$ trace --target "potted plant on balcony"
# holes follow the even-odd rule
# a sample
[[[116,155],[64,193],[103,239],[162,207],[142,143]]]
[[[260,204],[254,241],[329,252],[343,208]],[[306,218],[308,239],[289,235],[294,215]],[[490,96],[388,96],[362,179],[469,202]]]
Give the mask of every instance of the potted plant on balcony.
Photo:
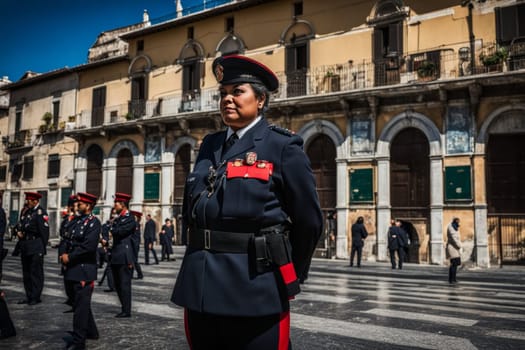
[[[436,70],[436,64],[433,62],[429,60],[423,60],[419,65],[417,69],[417,72],[419,79],[425,81],[432,80],[435,78]]]
[[[488,71],[502,71],[506,63],[508,56],[508,52],[506,48],[503,47],[496,50],[490,54],[485,54],[483,51],[479,56],[481,63],[486,67]]]
[[[334,73],[332,70],[328,70],[325,74],[323,80],[323,89],[322,87],[323,92],[335,92],[340,90],[340,77],[339,75]]]

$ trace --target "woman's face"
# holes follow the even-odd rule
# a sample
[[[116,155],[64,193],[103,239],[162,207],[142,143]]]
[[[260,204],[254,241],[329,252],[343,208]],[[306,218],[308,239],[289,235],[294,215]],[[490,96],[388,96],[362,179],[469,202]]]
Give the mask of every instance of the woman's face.
[[[250,124],[258,115],[260,110],[264,104],[264,97],[258,99],[249,83],[222,85],[219,90],[221,98],[220,105],[221,116],[224,123],[235,131],[243,128]]]

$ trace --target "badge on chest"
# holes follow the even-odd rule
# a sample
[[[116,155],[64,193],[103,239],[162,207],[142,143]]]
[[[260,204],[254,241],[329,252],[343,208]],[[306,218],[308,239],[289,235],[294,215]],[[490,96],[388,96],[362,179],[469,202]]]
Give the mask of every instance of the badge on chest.
[[[257,160],[255,153],[251,152],[247,154],[247,155],[245,160],[241,159],[237,159],[231,162],[227,163],[226,175],[227,179],[236,178],[245,178],[258,179],[268,181],[273,171],[273,163],[263,160]]]

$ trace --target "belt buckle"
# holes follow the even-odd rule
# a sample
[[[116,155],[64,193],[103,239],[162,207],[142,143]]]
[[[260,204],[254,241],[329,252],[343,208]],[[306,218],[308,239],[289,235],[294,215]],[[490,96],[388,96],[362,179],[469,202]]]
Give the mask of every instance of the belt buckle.
[[[208,250],[211,249],[211,231],[208,229],[204,229],[204,249]]]

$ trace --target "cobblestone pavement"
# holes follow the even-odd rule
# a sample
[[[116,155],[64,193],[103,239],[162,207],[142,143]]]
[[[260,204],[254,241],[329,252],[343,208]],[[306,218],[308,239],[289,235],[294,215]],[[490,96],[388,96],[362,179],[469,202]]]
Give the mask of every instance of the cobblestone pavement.
[[[361,268],[349,268],[348,261],[314,259],[309,278],[303,287],[303,291],[292,304],[292,324],[291,337],[294,350],[335,349],[525,349],[525,267],[512,267],[481,269],[459,269],[458,274],[459,284],[451,286],[447,283],[447,267],[407,264],[403,270],[393,270],[385,263],[365,262]],[[189,349],[185,341],[182,310],[169,301],[184,249],[176,246],[177,261],[163,262],[159,265],[142,265],[145,279],[133,281],[133,310],[131,319],[117,319],[113,317],[121,310],[116,293],[104,293],[106,286],[96,287],[93,297],[93,311],[102,338],[86,342],[89,349]],[[10,312],[19,333],[16,337],[0,340],[0,349],[61,349],[64,344],[61,338],[72,326],[72,313],[62,313],[67,310],[55,250],[51,248],[45,260],[45,284],[42,303],[34,306],[15,304],[23,295],[20,260],[9,255],[4,262],[4,277],[0,287],[6,291]],[[13,242],[6,242],[12,252]]]

